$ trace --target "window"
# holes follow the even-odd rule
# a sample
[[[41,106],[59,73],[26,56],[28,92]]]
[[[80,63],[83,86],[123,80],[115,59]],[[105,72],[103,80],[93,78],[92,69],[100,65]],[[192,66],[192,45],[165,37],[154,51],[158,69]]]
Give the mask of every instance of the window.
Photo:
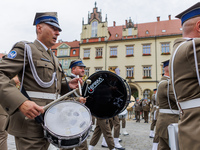
[[[143,94],[143,98],[147,98],[149,101],[151,94],[150,96],[151,92],[149,89],[145,89],[147,90],[144,90]]]
[[[85,68],[85,74],[88,78],[89,76],[89,68]]]
[[[68,60],[65,60],[64,63],[65,66],[69,65],[68,64]]]
[[[132,66],[128,67],[126,67],[126,78],[134,78],[134,67]]]
[[[93,22],[92,23],[92,35],[90,36],[94,37],[97,37],[97,29],[98,23],[99,22],[95,21]]]
[[[64,54],[62,49],[61,51],[60,49],[60,55],[62,56]]]
[[[84,58],[89,58],[90,56],[90,49],[85,49],[84,52]]]
[[[151,66],[144,66],[143,69],[143,78],[151,78]]]
[[[76,54],[76,50],[73,50],[73,55],[75,55]]]
[[[97,57],[101,58],[102,56],[102,48],[96,48],[96,58],[99,58]]]
[[[67,55],[67,50],[65,49],[66,50],[62,50],[64,51],[64,55]]]
[[[110,56],[117,56],[117,47],[110,47]]]
[[[162,43],[161,46],[162,54],[169,54],[170,52],[170,44],[168,43]]]
[[[128,28],[128,36],[132,35],[132,28]]]
[[[59,55],[62,56],[69,56],[69,50],[67,49],[60,49],[60,51]]]
[[[96,67],[95,70],[95,72],[103,70],[102,69],[102,67]]]
[[[133,49],[134,51],[134,47],[132,46],[126,46],[126,56],[133,56],[133,51],[134,53]]]
[[[151,55],[151,53],[150,48],[151,50],[150,44],[147,44],[143,45],[143,55]]]

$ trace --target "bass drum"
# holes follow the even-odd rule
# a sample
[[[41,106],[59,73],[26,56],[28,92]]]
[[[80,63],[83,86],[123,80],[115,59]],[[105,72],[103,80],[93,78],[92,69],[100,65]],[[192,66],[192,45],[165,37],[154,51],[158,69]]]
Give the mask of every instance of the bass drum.
[[[86,102],[85,105],[89,108],[91,113],[96,117],[100,118],[105,119],[113,117],[117,115],[121,112],[125,110],[128,105],[130,101],[131,93],[130,88],[127,82],[122,78],[116,74],[109,71],[99,71],[89,76],[91,77],[87,78],[91,80],[91,84],[87,86],[87,79],[83,86],[82,92],[84,97],[88,97]]]

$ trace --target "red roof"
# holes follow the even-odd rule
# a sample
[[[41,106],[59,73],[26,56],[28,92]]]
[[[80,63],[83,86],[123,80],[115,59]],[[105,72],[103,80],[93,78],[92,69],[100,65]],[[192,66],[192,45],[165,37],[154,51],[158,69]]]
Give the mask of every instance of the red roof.
[[[61,42],[57,43],[53,46],[52,47],[51,49],[54,50],[52,49],[57,49],[57,47],[58,47],[62,44],[64,43],[68,45],[72,48],[77,47],[79,47],[80,41],[75,41],[71,42]]]
[[[179,29],[183,28],[181,26],[181,20],[179,19],[174,20],[160,21],[148,23],[144,23],[138,24],[138,35],[139,39],[141,37],[143,37],[158,36],[167,35],[182,34],[182,30]],[[148,33],[150,34],[146,34],[146,31],[150,32]]]
[[[182,34],[182,30],[179,29],[183,28],[181,26],[181,20],[179,19],[175,19],[175,20],[157,21],[158,22],[143,23],[135,25],[136,26],[138,27],[138,31],[137,38],[145,37],[160,36],[169,35]],[[121,26],[116,26],[108,27],[108,29],[110,36],[108,40],[118,40],[122,39],[122,32],[124,27],[125,29],[125,25]],[[148,31],[148,34],[145,33]],[[117,37],[116,35],[117,33]]]

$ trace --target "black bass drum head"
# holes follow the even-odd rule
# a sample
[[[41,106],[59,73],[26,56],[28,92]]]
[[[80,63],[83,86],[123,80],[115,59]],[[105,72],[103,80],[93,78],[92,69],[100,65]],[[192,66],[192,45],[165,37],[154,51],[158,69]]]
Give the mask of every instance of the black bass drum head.
[[[130,97],[127,93],[130,93],[130,88],[129,90],[128,88],[129,92],[127,92],[127,88],[125,84],[125,80],[120,77],[114,73],[113,73],[109,71],[99,71],[89,76],[91,77],[87,78],[91,80],[91,84],[87,86],[87,79],[83,86],[82,93],[84,97],[88,97],[86,102],[85,104],[90,110],[92,115],[96,117],[105,119],[113,117],[118,114],[126,108],[128,103],[129,103]]]

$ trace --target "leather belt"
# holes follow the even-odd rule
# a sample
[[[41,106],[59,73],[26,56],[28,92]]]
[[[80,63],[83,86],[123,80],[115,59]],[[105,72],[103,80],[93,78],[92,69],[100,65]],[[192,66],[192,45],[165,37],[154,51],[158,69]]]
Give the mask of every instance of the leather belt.
[[[160,114],[161,113],[172,114],[179,114],[179,110],[167,109],[159,109]]]
[[[45,99],[49,99],[54,100],[60,97],[60,94],[48,93],[41,92],[27,91],[27,93],[31,99],[32,98]]]
[[[187,101],[181,102],[179,102],[179,103],[181,107],[181,109],[184,109],[182,110],[187,109],[198,107],[200,107],[200,98],[195,98],[197,99],[192,99]]]

